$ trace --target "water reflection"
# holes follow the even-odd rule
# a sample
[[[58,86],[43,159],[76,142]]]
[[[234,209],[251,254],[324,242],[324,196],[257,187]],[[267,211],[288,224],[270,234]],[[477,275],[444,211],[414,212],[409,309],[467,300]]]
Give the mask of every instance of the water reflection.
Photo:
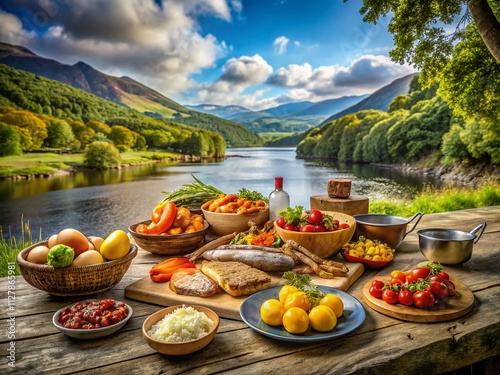
[[[35,235],[41,227],[44,238],[67,227],[77,228],[86,234],[104,236],[116,229],[127,230],[129,225],[147,219],[153,206],[163,198],[162,191],[174,191],[183,184],[194,182],[191,173],[205,183],[212,185],[227,193],[236,192],[243,187],[260,192],[267,196],[274,187],[274,177],[281,174],[284,178],[285,188],[291,196],[291,205],[310,206],[310,196],[326,195],[326,181],[332,178],[346,178],[352,180],[352,195],[365,195],[372,199],[398,199],[403,196],[410,197],[421,189],[424,182],[434,182],[422,178],[402,176],[392,169],[361,165],[347,165],[295,159],[295,149],[266,148],[232,149],[227,151],[229,158],[223,161],[198,163],[173,163],[140,165],[116,170],[79,172],[74,174],[28,180],[0,181],[0,224],[4,233],[10,232],[17,237],[21,231],[20,223],[22,214],[28,220]]]

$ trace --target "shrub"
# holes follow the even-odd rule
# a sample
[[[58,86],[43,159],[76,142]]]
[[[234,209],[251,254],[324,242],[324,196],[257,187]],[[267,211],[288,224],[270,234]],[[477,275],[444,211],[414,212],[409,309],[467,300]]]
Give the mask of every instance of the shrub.
[[[84,154],[84,165],[88,167],[99,169],[107,169],[121,166],[121,157],[119,152],[117,148],[113,145],[107,142],[99,141],[95,141],[88,145]]]

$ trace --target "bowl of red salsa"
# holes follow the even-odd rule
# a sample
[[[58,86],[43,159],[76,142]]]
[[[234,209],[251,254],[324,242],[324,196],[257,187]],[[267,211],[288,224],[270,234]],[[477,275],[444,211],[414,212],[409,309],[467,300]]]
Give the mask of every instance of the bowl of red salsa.
[[[110,299],[97,300],[87,300],[75,303],[60,309],[55,313],[52,320],[55,327],[68,336],[79,339],[94,339],[110,335],[122,328],[132,316],[133,310],[129,305],[122,302]]]

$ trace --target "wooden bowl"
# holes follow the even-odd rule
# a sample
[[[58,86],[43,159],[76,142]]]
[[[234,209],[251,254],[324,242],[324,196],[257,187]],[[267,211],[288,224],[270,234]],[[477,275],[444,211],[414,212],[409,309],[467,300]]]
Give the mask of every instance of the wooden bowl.
[[[250,228],[248,221],[252,220],[260,227],[269,220],[269,210],[267,207],[266,209],[252,214],[221,213],[207,211],[202,208],[203,215],[208,222],[213,233],[219,236],[222,236],[234,233],[244,232]]]
[[[202,306],[189,305],[198,311],[204,313],[215,323],[207,335],[195,340],[184,342],[167,342],[156,340],[149,336],[147,332],[150,330],[153,325],[165,317],[166,315],[183,306],[188,307],[188,305],[176,305],[160,310],[150,316],[144,321],[142,329],[143,336],[149,346],[155,350],[163,354],[174,355],[184,355],[196,352],[207,346],[212,341],[216,334],[220,321],[218,315],[212,310]]]
[[[349,228],[326,232],[301,232],[286,230],[278,226],[275,221],[274,226],[277,233],[283,241],[291,240],[295,241],[316,255],[323,258],[328,258],[336,254],[340,251],[344,244],[348,242],[352,237],[356,228],[356,220],[351,216],[346,214],[330,211],[320,211],[324,214],[328,214],[341,223],[349,223]]]
[[[136,232],[136,229],[139,224],[144,224],[149,225],[152,220],[148,220],[130,226],[129,231],[135,241],[140,248],[155,254],[168,255],[177,255],[186,254],[197,248],[200,243],[204,240],[209,225],[205,220],[204,228],[196,232],[186,233],[175,235],[169,235],[165,234],[159,235],[144,234]]]
[[[124,257],[116,260],[108,261],[98,264],[75,267],[70,267],[58,268],[44,264],[34,264],[26,260],[29,252],[35,247],[41,245],[47,246],[49,242],[45,241],[34,244],[23,250],[18,254],[17,259],[21,274],[28,283],[34,287],[47,292],[53,295],[64,296],[85,296],[103,292],[110,289],[121,281],[138,251],[137,246],[131,244],[129,253]]]

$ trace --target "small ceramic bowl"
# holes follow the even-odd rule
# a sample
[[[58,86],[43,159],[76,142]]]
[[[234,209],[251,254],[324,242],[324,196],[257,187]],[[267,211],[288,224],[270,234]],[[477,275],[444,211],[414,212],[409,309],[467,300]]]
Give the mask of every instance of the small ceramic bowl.
[[[136,232],[136,229],[139,224],[144,224],[148,225],[152,222],[149,220],[129,226],[129,232],[139,247],[151,253],[165,255],[177,255],[186,254],[198,247],[198,246],[204,239],[209,226],[208,222],[205,219],[204,228],[198,231],[189,233],[184,233],[176,235],[165,235],[167,234],[158,235],[144,234]]]
[[[219,316],[212,310],[202,306],[192,305],[178,305],[162,309],[149,316],[144,322],[142,329],[144,338],[149,346],[156,351],[168,355],[184,355],[193,353],[207,346],[212,341],[216,334],[220,321]],[[147,332],[150,330],[153,325],[177,309],[184,307],[192,307],[198,311],[206,314],[214,323],[212,328],[207,335],[195,340],[184,342],[167,342],[156,340],[149,336]]]
[[[75,305],[73,304],[60,309],[53,315],[52,321],[55,327],[63,333],[68,336],[78,339],[84,339],[86,340],[95,339],[111,335],[123,327],[132,316],[133,312],[132,307],[125,303],[128,311],[128,315],[120,322],[106,327],[90,329],[72,329],[63,327],[58,321],[60,315],[66,308]],[[115,302],[120,303],[120,300]]]
[[[256,213],[248,214],[226,213],[221,213],[213,212],[202,209],[203,215],[210,225],[212,232],[216,235],[220,236],[247,231],[250,227],[248,223],[250,220],[254,221],[256,225],[260,227],[269,220],[269,209],[267,208]]]

